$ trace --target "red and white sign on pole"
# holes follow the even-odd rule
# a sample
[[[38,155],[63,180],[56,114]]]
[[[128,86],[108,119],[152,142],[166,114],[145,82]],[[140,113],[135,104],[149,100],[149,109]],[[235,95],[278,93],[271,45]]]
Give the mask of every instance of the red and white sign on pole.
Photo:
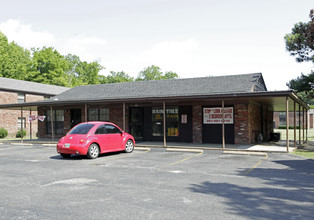
[[[40,116],[32,115],[28,115],[28,121],[31,122],[37,119],[41,121],[44,121],[46,116]]]
[[[203,108],[203,123],[206,124],[222,124],[223,115],[222,110],[222,108]],[[227,124],[233,124],[233,107],[228,107],[224,108],[224,123]]]

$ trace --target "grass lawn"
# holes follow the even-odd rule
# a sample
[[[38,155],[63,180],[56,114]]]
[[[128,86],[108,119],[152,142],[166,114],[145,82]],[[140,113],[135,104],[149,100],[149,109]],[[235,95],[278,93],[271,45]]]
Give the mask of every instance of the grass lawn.
[[[21,140],[21,138],[9,137],[5,137],[7,138],[0,139],[1,142],[1,140],[6,141],[17,140],[17,141]],[[25,139],[30,139],[30,137],[31,136],[27,135],[22,139],[27,140]],[[39,138],[37,137],[32,137],[32,140],[36,140]]]
[[[291,153],[297,155],[312,159],[314,159],[314,151],[304,150],[297,150]]]
[[[279,132],[281,134],[280,139],[282,140],[286,140],[286,129],[274,129],[274,132]],[[308,129],[308,140],[310,141],[314,141],[314,128],[310,129]],[[289,140],[294,140],[294,131],[293,129],[289,129]],[[296,140],[299,140],[299,131],[297,128],[296,133]],[[303,131],[301,128],[301,138],[303,138]],[[306,139],[306,130],[304,131],[305,137],[304,139]]]

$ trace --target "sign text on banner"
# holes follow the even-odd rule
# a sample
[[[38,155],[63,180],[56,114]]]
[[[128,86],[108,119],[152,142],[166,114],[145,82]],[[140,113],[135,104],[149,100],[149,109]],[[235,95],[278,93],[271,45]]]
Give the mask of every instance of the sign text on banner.
[[[206,124],[222,124],[223,115],[222,110],[222,108],[203,108],[203,123]],[[228,107],[224,108],[224,123],[227,124],[233,124],[233,107]]]

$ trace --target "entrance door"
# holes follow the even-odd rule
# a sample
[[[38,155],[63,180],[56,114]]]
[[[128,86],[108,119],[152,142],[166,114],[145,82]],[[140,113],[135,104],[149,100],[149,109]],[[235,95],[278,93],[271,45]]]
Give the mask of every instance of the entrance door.
[[[71,109],[71,128],[72,128],[76,125],[80,123],[81,123],[81,109]]]
[[[143,140],[143,108],[139,107],[131,107],[130,110],[130,132],[133,136],[136,141],[141,140]]]

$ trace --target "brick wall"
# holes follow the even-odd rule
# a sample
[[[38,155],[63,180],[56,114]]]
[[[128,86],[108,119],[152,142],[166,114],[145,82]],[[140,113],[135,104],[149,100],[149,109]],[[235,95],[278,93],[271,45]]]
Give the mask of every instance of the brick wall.
[[[64,134],[68,133],[70,131],[71,127],[71,112],[67,107],[64,112]],[[85,115],[84,118],[85,120]]]
[[[115,124],[121,128],[122,130],[123,128],[123,108],[121,103],[121,106],[116,106],[109,109],[109,121]]]
[[[38,137],[41,138],[48,138],[48,139],[52,138],[52,135],[50,134],[46,134],[47,118],[47,110],[50,110],[50,108],[44,107],[40,107],[38,110],[38,115],[45,116],[46,116],[45,120],[43,122],[39,121],[38,122]],[[61,138],[62,137],[66,134],[67,130],[70,130],[70,125],[71,121],[69,117],[70,115],[69,111],[66,110],[66,108],[62,108],[58,107],[60,108],[53,108],[53,110],[59,110],[64,109],[64,130],[63,134],[54,134],[54,138],[57,139]],[[49,126],[51,126],[50,124]]]
[[[1,109],[0,112],[0,127],[2,127],[8,130],[8,137],[15,137],[17,132],[21,128],[18,128],[18,118],[21,117],[21,111],[19,110],[9,110]],[[18,93],[12,92],[10,92],[0,91],[0,103],[3,104],[8,104],[17,103],[18,99]],[[30,134],[30,124],[27,119],[27,116],[31,114],[33,115],[37,115],[37,111],[23,111],[23,118],[25,118],[26,122],[26,128],[25,128],[27,135],[28,138]],[[44,98],[43,96],[26,94],[25,97],[25,102],[30,102],[43,100]],[[33,121],[31,125],[32,129],[32,137],[36,137],[38,130],[37,121]]]
[[[43,122],[39,121],[38,124],[38,137],[41,138],[45,138],[46,136],[46,126],[45,128],[47,119],[46,117],[45,120]],[[39,109],[38,107],[38,115],[42,116],[46,116],[46,112],[44,108],[40,107]]]
[[[248,105],[246,104],[235,104],[234,107],[234,133],[235,137],[234,143],[237,144],[244,144],[249,143],[250,137],[248,134],[249,130],[248,117]]]
[[[262,129],[261,124],[262,126],[261,117],[261,105],[250,103],[249,105],[248,112],[249,126],[248,133],[249,139],[248,143],[256,143],[256,140],[259,133],[262,133]]]
[[[193,113],[191,114],[193,115],[192,120],[192,131],[193,143],[202,143],[202,106],[200,105],[194,105],[192,108]]]

